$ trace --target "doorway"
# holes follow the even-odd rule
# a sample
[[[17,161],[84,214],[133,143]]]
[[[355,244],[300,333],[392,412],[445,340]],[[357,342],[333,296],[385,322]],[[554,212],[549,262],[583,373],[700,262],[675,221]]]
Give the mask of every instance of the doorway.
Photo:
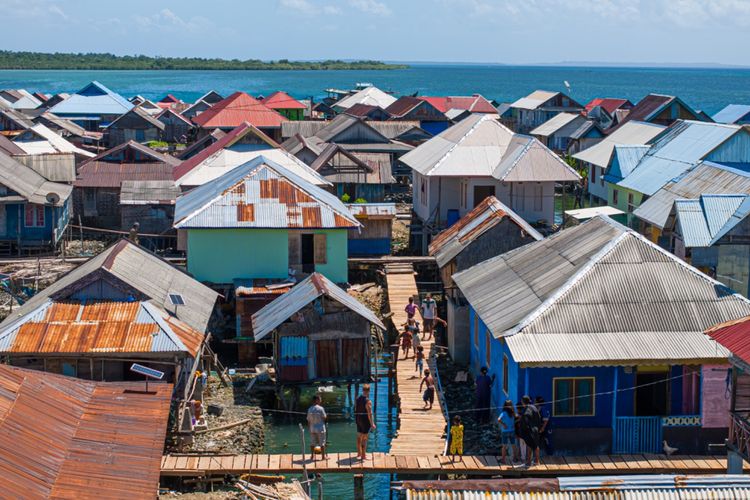
[[[474,186],[473,193],[473,207],[477,206],[488,197],[495,195],[495,186]]]
[[[635,416],[665,416],[670,414],[670,392],[669,371],[669,367],[660,367],[656,368],[648,368],[645,370],[638,369],[636,374],[635,405]]]
[[[315,253],[314,248],[314,234],[301,234],[301,257],[302,271],[305,273],[312,273],[315,269],[315,261],[314,257]]]

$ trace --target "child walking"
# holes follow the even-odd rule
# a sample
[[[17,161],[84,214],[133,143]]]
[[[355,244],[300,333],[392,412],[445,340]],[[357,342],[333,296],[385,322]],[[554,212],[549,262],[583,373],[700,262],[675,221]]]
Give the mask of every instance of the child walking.
[[[461,421],[461,417],[457,415],[453,417],[450,431],[451,437],[449,453],[453,456],[452,462],[456,455],[461,456],[463,455],[463,445],[464,427]]]
[[[498,422],[501,428],[501,462],[511,466],[516,453],[516,432],[515,428],[516,414],[511,400],[506,400],[503,406]]]
[[[421,345],[416,347],[416,356],[415,371],[419,371],[419,376],[422,377],[424,361],[425,358],[423,345],[422,347]]]
[[[429,369],[424,369],[424,376],[420,384],[419,392],[422,392],[422,387],[426,386],[423,395],[423,400],[425,404],[423,410],[431,410],[433,406],[434,401],[435,389],[435,381],[431,374]]]

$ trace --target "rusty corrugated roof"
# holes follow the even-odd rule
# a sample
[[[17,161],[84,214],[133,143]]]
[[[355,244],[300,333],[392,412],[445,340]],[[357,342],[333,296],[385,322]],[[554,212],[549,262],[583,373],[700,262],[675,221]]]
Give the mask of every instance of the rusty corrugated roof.
[[[59,375],[0,365],[0,488],[3,497],[32,499],[61,498],[91,499],[108,498],[126,499],[139,498],[154,498],[157,490],[172,390],[172,384],[156,383],[149,385],[149,393],[143,392],[143,383],[115,383],[91,382]]]

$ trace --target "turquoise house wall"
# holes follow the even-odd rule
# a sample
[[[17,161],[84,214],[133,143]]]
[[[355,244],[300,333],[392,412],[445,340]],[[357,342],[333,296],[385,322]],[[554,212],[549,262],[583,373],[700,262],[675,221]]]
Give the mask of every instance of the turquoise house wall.
[[[235,278],[275,278],[282,279],[287,277],[289,268],[288,231],[284,229],[188,229],[187,269],[197,280],[215,283],[232,283]],[[348,281],[347,242],[346,229],[311,231],[327,235],[327,263],[316,265],[316,270],[338,284]]]

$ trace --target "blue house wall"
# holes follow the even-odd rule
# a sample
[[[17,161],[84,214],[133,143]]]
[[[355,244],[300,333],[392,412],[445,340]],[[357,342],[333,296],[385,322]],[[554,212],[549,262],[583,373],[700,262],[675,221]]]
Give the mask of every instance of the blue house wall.
[[[25,204],[6,204],[0,207],[4,207],[6,220],[5,231],[0,230],[0,239],[8,241],[17,242],[20,236],[21,244],[37,244],[45,242],[56,242],[61,236],[68,223],[70,215],[70,198],[68,198],[62,207],[45,206],[45,227],[26,227],[25,222]]]

